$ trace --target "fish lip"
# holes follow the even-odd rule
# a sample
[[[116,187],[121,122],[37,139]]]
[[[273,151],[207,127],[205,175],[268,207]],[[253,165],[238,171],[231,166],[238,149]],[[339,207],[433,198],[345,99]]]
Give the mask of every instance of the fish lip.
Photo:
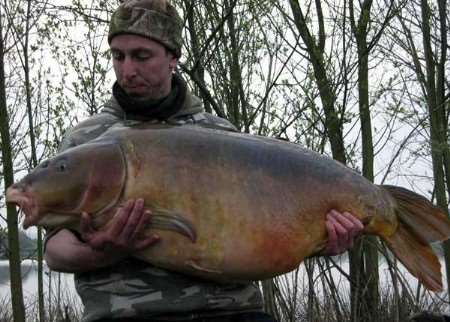
[[[26,229],[35,224],[38,220],[38,208],[35,203],[33,198],[25,192],[15,188],[8,188],[6,195],[6,202],[17,205],[24,213],[24,219],[22,225],[24,229]]]

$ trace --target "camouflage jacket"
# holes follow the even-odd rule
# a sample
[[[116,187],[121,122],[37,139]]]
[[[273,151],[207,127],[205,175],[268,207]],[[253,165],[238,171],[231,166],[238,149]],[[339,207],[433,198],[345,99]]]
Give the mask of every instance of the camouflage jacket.
[[[113,266],[94,271],[79,274],[75,274],[75,286],[85,307],[83,321],[88,322],[102,319],[135,317],[136,318],[154,318],[165,320],[187,320],[203,316],[220,315],[249,311],[262,311],[262,297],[256,284],[220,284],[195,278],[155,267],[133,258],[129,258]],[[127,116],[113,97],[105,105],[101,113],[88,119],[69,131],[61,145],[61,150],[84,143],[97,137],[114,125],[144,122],[160,122],[153,120],[148,120]],[[194,96],[188,92],[182,108],[165,122],[172,124],[197,124],[205,126],[212,126],[234,131],[235,127],[228,121],[205,112],[200,99]]]

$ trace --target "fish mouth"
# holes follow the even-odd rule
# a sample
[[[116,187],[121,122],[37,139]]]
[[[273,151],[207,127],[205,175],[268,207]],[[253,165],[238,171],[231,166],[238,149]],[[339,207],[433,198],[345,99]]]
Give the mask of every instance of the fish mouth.
[[[22,225],[25,230],[38,222],[38,213],[39,213],[37,205],[35,203],[33,198],[29,196],[23,191],[21,189],[13,188],[12,187],[7,189],[6,196],[6,202],[8,203],[17,205],[22,213],[24,214],[24,217]]]

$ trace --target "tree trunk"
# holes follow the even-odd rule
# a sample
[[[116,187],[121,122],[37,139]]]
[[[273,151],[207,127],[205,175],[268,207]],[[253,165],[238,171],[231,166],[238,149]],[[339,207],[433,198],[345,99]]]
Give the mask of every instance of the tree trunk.
[[[333,87],[327,75],[322,49],[323,45],[320,47],[315,43],[307,25],[303,13],[297,0],[289,0],[293,14],[296,27],[301,37],[307,48],[308,54],[313,67],[315,80],[319,90],[320,97],[325,113],[325,125],[328,137],[330,141],[333,158],[345,164],[346,160],[344,142],[342,132],[342,125],[337,112],[335,109],[336,96],[333,90]],[[320,39],[319,42],[321,44],[325,41]]]
[[[26,100],[29,129],[29,133],[31,152],[31,165],[32,169],[38,165],[36,149],[36,142],[34,129],[33,113],[31,99],[32,96],[31,89],[29,59],[29,34],[30,30],[31,8],[32,0],[27,0],[27,10],[25,34],[25,40],[23,44],[23,65],[25,78]],[[39,322],[45,322],[44,294],[43,285],[43,259],[42,236],[42,227],[37,227],[37,252],[38,274],[38,306]]]
[[[25,322],[25,311],[23,299],[21,272],[21,265],[18,232],[18,218],[15,205],[7,204],[7,216],[8,238],[9,247],[8,251],[9,261],[10,283],[11,297],[13,313],[14,322]],[[14,183],[12,152],[9,128],[9,121],[6,98],[4,59],[4,45],[1,15],[0,13],[0,129],[3,169],[4,181],[5,189]]]
[[[203,63],[204,58],[201,52],[200,47],[195,20],[195,7],[193,1],[183,1],[185,5],[186,17],[187,25],[189,33],[190,39],[190,44],[191,54],[193,61],[193,66],[190,72],[195,76],[191,78],[196,82],[194,83],[200,83],[202,88],[207,88],[204,76],[205,74],[205,69]],[[198,85],[195,94],[202,97],[206,112],[211,113],[212,109],[211,105],[209,101],[209,97],[203,94]]]
[[[444,172],[444,164],[445,160],[444,156],[448,147],[446,136],[446,128],[445,123],[441,120],[445,119],[444,104],[444,94],[443,92],[445,80],[445,68],[439,67],[439,63],[435,63],[435,61],[432,49],[430,28],[431,20],[431,13],[429,5],[426,0],[421,0],[422,20],[423,41],[427,73],[426,81],[427,101],[430,125],[430,132],[431,150],[433,169],[434,187],[437,204],[444,212],[448,214],[448,209],[446,193],[446,186]],[[440,1],[439,5],[440,15],[442,20],[440,26],[441,38],[444,37],[445,39],[441,44],[441,51],[447,51],[446,42],[445,1]],[[447,277],[450,277],[450,244],[447,240],[444,244]],[[442,52],[440,64],[445,64],[445,53]],[[447,278],[448,287],[450,287],[450,279]],[[436,67],[438,67],[437,78],[436,77]]]
[[[346,159],[342,127],[341,121],[335,108],[336,96],[334,92],[333,87],[327,75],[323,54],[323,49],[325,46],[325,36],[323,32],[319,32],[319,39],[317,43],[311,34],[300,6],[298,0],[290,0],[290,6],[293,13],[295,25],[302,39],[306,46],[310,61],[313,67],[314,77],[318,87],[320,97],[325,113],[325,125],[327,136],[330,141],[333,158],[346,165]],[[359,245],[355,245],[354,249],[349,252],[350,264],[351,304],[352,307],[351,316],[356,318],[351,321],[358,321],[356,309],[360,303],[359,299],[361,258],[361,253]],[[317,9],[318,13],[316,17],[324,19],[321,13],[320,2],[316,0]],[[323,22],[319,22],[319,30],[322,30]]]
[[[437,82],[437,103],[439,111],[438,121],[440,119],[442,133],[441,133],[440,137],[442,141],[443,157],[443,163],[446,181],[448,197],[450,195],[450,146],[446,140],[448,133],[448,119],[450,111],[450,105],[445,98],[445,83],[446,81],[445,68],[447,53],[448,42],[447,38],[448,34],[447,27],[447,0],[438,0],[441,41],[441,50],[440,61],[438,65]],[[450,241],[448,240],[444,242],[444,249],[446,266],[447,286],[447,290],[450,290]]]
[[[279,318],[279,313],[277,303],[276,305],[275,283],[273,279],[269,279],[261,282],[263,293],[264,307],[264,311],[266,312],[278,320]]]
[[[244,131],[244,132],[249,133],[250,129],[250,125],[248,121],[248,106],[246,101],[242,83],[242,69],[239,60],[239,55],[240,51],[238,41],[238,30],[239,26],[236,26],[235,19],[233,12],[235,5],[226,0],[224,2],[226,12],[231,12],[227,18],[227,24],[229,33],[230,47],[230,71],[231,91],[231,95],[233,102],[233,108],[235,111],[236,126]]]
[[[374,182],[374,155],[372,131],[369,95],[369,82],[368,73],[369,49],[367,44],[368,26],[370,15],[372,0],[363,1],[360,16],[357,23],[354,14],[353,1],[350,2],[350,17],[353,35],[356,39],[358,56],[358,90],[359,106],[362,140],[362,173],[369,181]],[[352,316],[352,321],[357,321],[361,320],[374,322],[378,320],[379,297],[379,283],[377,237],[372,236],[367,236],[362,239],[362,244],[358,244],[356,249],[361,248],[363,254],[351,255],[351,271],[358,271],[361,277],[361,285],[357,284],[358,288],[365,291],[361,295],[361,299],[360,308],[353,307],[354,316]]]

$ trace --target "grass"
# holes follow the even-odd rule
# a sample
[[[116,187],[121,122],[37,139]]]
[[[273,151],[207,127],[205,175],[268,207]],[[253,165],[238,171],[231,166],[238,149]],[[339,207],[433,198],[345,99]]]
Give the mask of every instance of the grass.
[[[366,318],[361,318],[356,321],[351,321],[351,306],[349,284],[345,273],[337,273],[331,265],[323,265],[323,261],[308,261],[298,270],[275,279],[271,290],[276,301],[276,311],[270,313],[279,318],[280,322],[367,322]],[[420,286],[410,285],[410,280],[401,271],[396,271],[394,275],[379,277],[383,281],[380,287],[380,302],[378,307],[370,307],[363,303],[358,305],[360,316],[376,317],[370,322],[402,322],[411,321],[410,317],[415,313],[426,311],[438,314],[449,313],[448,295],[446,292],[439,294],[430,293]],[[82,306],[78,297],[62,283],[58,282],[58,287],[52,284],[51,296],[45,295],[45,322],[80,322],[82,315]],[[29,296],[25,299],[27,322],[39,321],[37,298]],[[11,304],[8,296],[0,299],[0,322],[13,322]],[[440,321],[428,318],[414,322],[425,322]],[[380,269],[380,273],[388,271]]]
[[[288,304],[289,310],[284,310],[281,314],[280,322],[350,322],[350,298],[349,294],[340,294],[340,304],[336,306],[336,302],[330,297],[324,297],[319,301],[316,297],[313,301],[307,289],[297,293],[296,301]],[[421,296],[418,302],[415,298],[404,295],[400,297],[396,297],[392,289],[386,288],[381,291],[381,301],[380,306],[376,311],[377,321],[382,322],[400,322],[409,321],[413,313],[425,311],[434,312],[438,314],[448,311],[448,304],[441,298],[434,295],[428,294]],[[45,322],[81,322],[82,313],[82,309],[79,304],[79,300],[72,294],[63,294],[60,299],[55,298],[51,301],[50,306],[47,305],[45,309],[46,317]],[[0,322],[14,322],[11,311],[11,304],[8,298],[0,299]],[[26,310],[27,322],[38,321],[38,308],[37,299],[31,300],[29,299],[26,304]],[[277,308],[281,310],[281,305]],[[419,321],[424,322],[429,320]]]

